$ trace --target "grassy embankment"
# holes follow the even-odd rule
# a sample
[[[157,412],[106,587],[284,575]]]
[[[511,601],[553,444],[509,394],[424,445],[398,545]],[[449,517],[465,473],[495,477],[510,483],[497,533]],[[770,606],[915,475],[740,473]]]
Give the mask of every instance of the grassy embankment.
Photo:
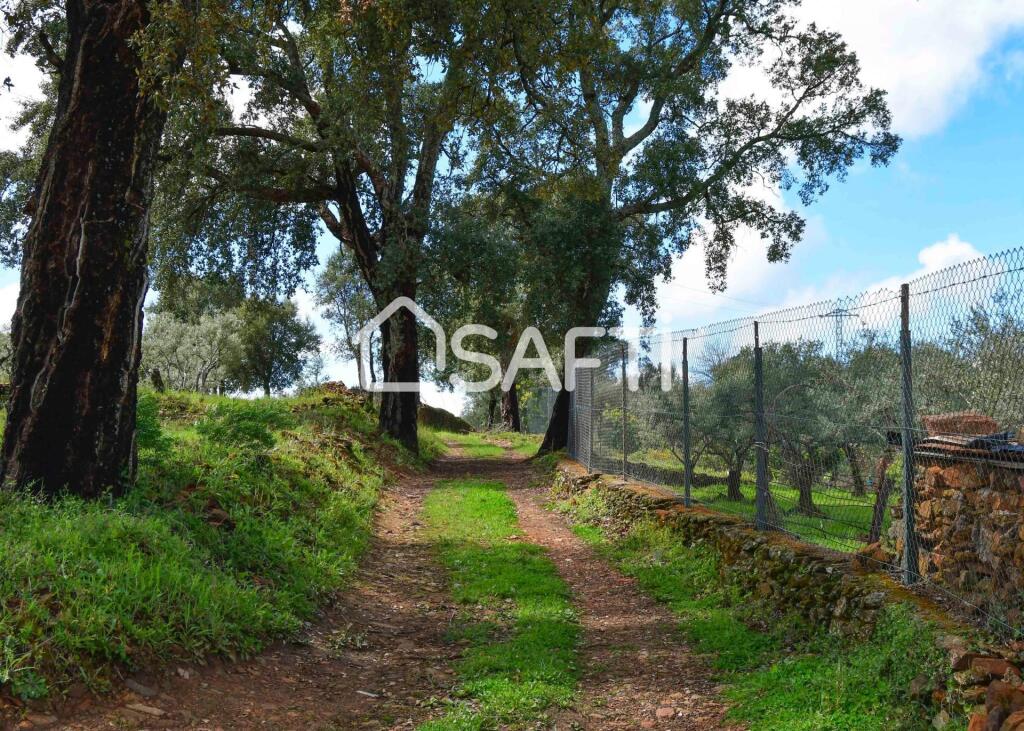
[[[753,731],[785,731],[926,729],[934,712],[908,697],[911,681],[919,675],[933,676],[944,665],[944,653],[936,648],[937,628],[920,619],[910,606],[895,606],[884,610],[879,624],[867,641],[844,641],[792,617],[778,616],[751,597],[722,582],[717,555],[706,546],[686,547],[667,529],[651,524],[635,525],[625,536],[603,529],[606,508],[595,492],[555,507],[571,517],[576,532],[624,573],[636,578],[642,589],[671,608],[679,618],[681,629],[696,652],[707,653],[718,677],[726,684],[725,696],[733,704],[728,718],[746,725]]]
[[[422,427],[420,430],[431,444],[438,443],[442,445],[451,444],[458,448],[464,456],[477,459],[499,458],[506,455],[506,448],[521,458],[535,455],[541,442],[541,436],[537,435],[512,432],[481,432],[457,433]]]
[[[462,656],[456,667],[458,679],[456,697],[438,718],[421,726],[421,731],[467,731],[488,728],[518,727],[541,720],[550,706],[568,704],[574,692],[577,674],[575,651],[579,629],[569,598],[570,592],[541,548],[513,539],[520,534],[515,507],[501,483],[467,479],[444,482],[426,498],[424,518],[437,544],[441,561],[450,573],[452,596],[463,608],[452,626],[451,639],[463,645]]]
[[[147,668],[175,660],[197,660],[213,654],[235,657],[253,654],[270,638],[293,634],[324,600],[346,583],[370,537],[372,513],[390,462],[415,468],[417,460],[376,434],[375,419],[350,397],[313,394],[305,397],[249,401],[181,394],[143,394],[140,399],[140,471],[137,483],[124,498],[86,502],[70,497],[47,503],[21,494],[0,493],[0,692],[23,698],[41,697],[79,682],[99,691],[107,687],[115,669]]]

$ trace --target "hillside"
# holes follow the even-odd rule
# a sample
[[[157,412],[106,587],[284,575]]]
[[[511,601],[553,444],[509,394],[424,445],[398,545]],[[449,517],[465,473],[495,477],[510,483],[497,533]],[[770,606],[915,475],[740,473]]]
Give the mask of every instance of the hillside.
[[[335,592],[347,583],[368,541],[379,491],[394,472],[418,469],[418,461],[376,433],[376,420],[353,395],[317,393],[295,398],[252,401],[174,393],[143,393],[139,407],[139,480],[125,499],[86,502],[68,497],[49,505],[23,495],[0,492],[0,698],[31,700],[82,688],[103,692],[117,673],[217,655],[234,658],[252,655],[273,638],[290,636]]]

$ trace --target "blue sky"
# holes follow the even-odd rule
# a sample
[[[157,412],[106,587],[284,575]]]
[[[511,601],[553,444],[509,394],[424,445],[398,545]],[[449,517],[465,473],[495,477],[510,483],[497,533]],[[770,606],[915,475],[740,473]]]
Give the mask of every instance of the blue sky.
[[[676,262],[674,279],[660,287],[660,329],[677,329],[861,291],[980,255],[1024,245],[1024,0],[860,0],[806,0],[799,12],[802,18],[838,30],[860,57],[865,82],[888,90],[896,131],[904,137],[904,145],[890,167],[877,169],[862,163],[810,208],[803,210],[793,195],[782,193],[782,201],[808,217],[808,231],[787,264],[767,264],[762,243],[754,236],[741,237],[724,295],[709,294],[703,276],[702,251],[693,249]],[[0,116],[10,116],[14,100],[32,92],[34,70],[26,59],[3,61],[17,83],[15,95],[0,96]],[[0,317],[9,318],[17,298],[17,271],[0,270]],[[756,69],[740,69],[729,83],[738,95],[758,90],[763,82]],[[427,388],[424,399],[457,410],[462,397]],[[349,382],[356,380],[353,366],[331,360],[328,374]],[[299,292],[299,305],[329,337],[326,324],[317,316],[307,293]],[[324,261],[335,244],[328,239],[320,249]],[[11,147],[19,141],[9,134],[0,143]]]

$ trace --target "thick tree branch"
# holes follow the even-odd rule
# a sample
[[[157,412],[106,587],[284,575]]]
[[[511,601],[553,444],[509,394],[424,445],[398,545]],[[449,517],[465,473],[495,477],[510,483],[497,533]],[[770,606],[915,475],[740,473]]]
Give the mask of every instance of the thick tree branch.
[[[225,126],[214,129],[215,136],[230,137],[245,137],[260,138],[278,142],[296,148],[316,153],[321,151],[321,147],[314,143],[284,133],[253,126]]]

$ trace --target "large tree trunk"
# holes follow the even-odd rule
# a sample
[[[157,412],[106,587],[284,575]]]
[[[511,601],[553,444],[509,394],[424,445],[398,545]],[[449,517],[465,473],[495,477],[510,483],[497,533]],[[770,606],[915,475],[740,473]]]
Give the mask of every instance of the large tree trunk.
[[[68,36],[54,121],[39,174],[33,219],[26,235],[18,303],[12,325],[12,384],[3,443],[2,472],[4,482],[54,495],[62,490],[93,498],[109,488],[119,494],[130,484],[135,472],[136,395],[142,324],[142,307],[147,288],[148,207],[152,192],[153,167],[165,118],[149,96],[140,95],[137,58],[131,39],[149,23],[147,3],[142,0],[67,0],[66,5]]]
[[[517,384],[514,380],[509,390],[502,392],[501,405],[502,430],[506,431],[517,432],[521,431],[521,424]]]
[[[381,352],[385,383],[419,383],[417,322],[414,314],[402,307],[381,325]],[[413,453],[418,453],[417,415],[420,395],[416,391],[396,392],[386,392],[381,393],[380,426],[383,431],[397,440]]]
[[[557,394],[544,438],[538,452],[540,455],[568,448],[569,421],[570,417],[570,393],[563,388]]]

